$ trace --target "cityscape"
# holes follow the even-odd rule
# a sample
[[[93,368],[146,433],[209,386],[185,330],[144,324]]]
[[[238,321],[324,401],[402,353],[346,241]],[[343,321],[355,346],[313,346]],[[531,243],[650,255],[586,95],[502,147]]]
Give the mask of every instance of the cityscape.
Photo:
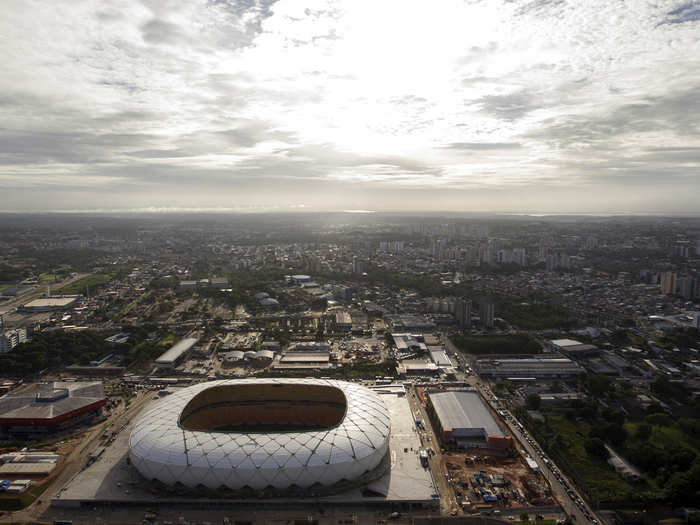
[[[5,215],[0,232],[0,309],[2,321],[0,423],[3,451],[0,469],[0,502],[9,521],[97,523],[365,523],[484,519],[523,523],[666,523],[670,519],[692,519],[698,495],[698,393],[700,389],[700,220],[695,218],[475,216],[307,213],[250,215],[211,214],[91,215]]]
[[[700,525],[700,0],[22,0],[3,3],[0,19],[0,525]]]

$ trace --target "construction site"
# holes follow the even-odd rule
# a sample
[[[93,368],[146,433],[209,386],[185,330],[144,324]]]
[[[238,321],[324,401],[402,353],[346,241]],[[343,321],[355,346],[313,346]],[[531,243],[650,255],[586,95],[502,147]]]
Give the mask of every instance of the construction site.
[[[537,506],[549,506],[556,505],[546,482],[539,473],[534,472],[518,453],[512,456],[473,454],[466,452],[445,451],[442,455],[442,461],[448,477],[447,481],[454,491],[455,499],[463,511],[482,511],[486,509],[512,510],[513,513],[519,513],[521,509]]]
[[[437,460],[437,465],[433,465],[434,473],[444,479],[450,505],[465,514],[481,512],[516,516],[525,511],[558,506],[548,484],[535,463],[521,450],[496,413],[488,407],[477,391],[469,388],[430,387],[416,387],[416,400],[420,402],[429,421],[416,422],[419,428],[431,429],[436,447],[433,461]]]

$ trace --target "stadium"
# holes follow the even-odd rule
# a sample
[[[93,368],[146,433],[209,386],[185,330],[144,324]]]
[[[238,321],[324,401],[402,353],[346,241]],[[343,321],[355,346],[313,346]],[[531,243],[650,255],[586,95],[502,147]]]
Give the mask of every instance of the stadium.
[[[243,379],[207,382],[183,389],[155,403],[135,424],[129,439],[129,457],[132,464],[144,478],[166,484],[229,490],[273,488],[277,490],[346,487],[349,483],[366,483],[384,474],[385,457],[389,451],[390,416],[383,400],[373,391],[361,385],[341,381],[310,379]]]

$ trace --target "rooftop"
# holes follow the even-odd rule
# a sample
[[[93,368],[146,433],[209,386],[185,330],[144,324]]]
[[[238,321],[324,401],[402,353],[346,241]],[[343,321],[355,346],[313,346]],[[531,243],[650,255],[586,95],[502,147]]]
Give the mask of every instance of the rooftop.
[[[159,357],[155,362],[159,364],[168,364],[173,363],[197,343],[198,339],[194,338],[185,338],[174,345]]]
[[[39,383],[30,385],[19,392],[0,397],[0,421],[8,419],[52,419],[101,401],[105,399],[102,382],[54,382],[52,383]]]
[[[65,307],[69,306],[77,300],[77,296],[70,296],[66,297],[59,297],[41,298],[33,300],[27,303],[22,307],[26,308],[56,308]]]
[[[582,343],[578,341],[570,339],[557,339],[549,341],[551,344],[564,348],[571,346],[581,345]]]
[[[444,431],[465,428],[483,428],[488,436],[504,437],[503,432],[477,392],[469,390],[460,390],[458,391],[430,392],[429,397]]]

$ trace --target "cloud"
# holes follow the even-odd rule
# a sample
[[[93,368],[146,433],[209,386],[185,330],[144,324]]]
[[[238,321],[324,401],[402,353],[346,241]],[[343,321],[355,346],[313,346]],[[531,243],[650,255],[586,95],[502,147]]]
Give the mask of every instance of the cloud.
[[[642,197],[629,200],[636,206],[665,207],[674,191],[681,199],[700,190],[698,172],[700,80],[697,2],[664,1],[626,5],[604,0],[569,2],[551,0],[474,2],[447,0],[439,3],[355,0],[198,0],[183,2],[173,0],[54,2],[38,0],[36,4],[17,3],[0,14],[0,187],[13,189],[17,204],[51,203],[51,193],[72,209],[89,197],[94,205],[181,207],[196,199],[198,208],[226,206],[234,194],[254,205],[287,206],[289,202],[372,210],[404,205],[445,209],[443,202],[462,207],[493,205],[514,206],[520,196],[530,205],[550,206],[549,192],[557,192],[556,205],[579,205],[576,197],[594,186],[599,194],[647,191],[657,177],[666,191],[657,203]],[[590,209],[602,206],[591,192]],[[352,206],[343,205],[345,195],[354,199]]]
[[[700,2],[693,0],[692,1],[685,3],[678,7],[668,12],[668,17],[663,23],[676,24],[700,21]]]
[[[491,150],[514,149],[522,147],[520,143],[513,142],[507,143],[500,143],[496,142],[490,143],[466,142],[458,142],[456,143],[452,143],[445,146],[447,148],[458,150],[476,151],[483,150]]]
[[[187,40],[184,34],[182,33],[177,25],[160,19],[153,18],[141,26],[141,32],[145,41],[152,44],[176,44],[181,43]]]

